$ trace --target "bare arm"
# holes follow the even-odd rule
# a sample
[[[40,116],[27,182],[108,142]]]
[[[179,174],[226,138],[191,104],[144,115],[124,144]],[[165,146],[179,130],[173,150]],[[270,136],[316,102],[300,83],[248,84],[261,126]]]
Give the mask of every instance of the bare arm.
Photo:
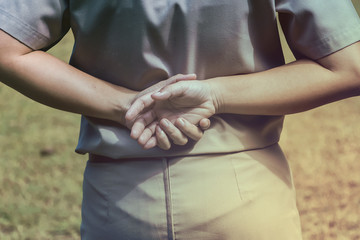
[[[293,63],[266,71],[252,74],[210,79],[207,82],[212,90],[214,96],[217,113],[230,113],[264,115],[283,115],[305,111],[325,104],[349,97],[360,95],[360,41],[317,61],[305,60],[300,60]]]
[[[159,89],[180,79],[181,80],[195,79],[196,75],[177,75],[148,88],[139,93],[98,79],[75,68],[42,51],[34,51],[0,30],[0,81],[30,98],[43,104],[65,111],[82,114],[88,116],[115,121],[130,128],[133,122],[129,121],[125,121],[124,115],[134,100],[141,96],[146,97],[154,91]],[[183,144],[187,142],[187,137],[199,140],[202,135],[202,131],[194,125],[186,121],[186,125],[181,128],[181,131],[177,131],[170,137],[177,144]],[[151,146],[153,147],[158,144],[157,141],[153,141]],[[163,141],[170,141],[165,136]],[[201,121],[208,121],[206,118]],[[156,119],[151,119],[151,121],[156,121]],[[160,142],[159,147],[163,146]]]
[[[2,82],[34,100],[49,106],[66,111],[83,114],[89,116],[100,118],[113,120],[124,124],[124,114],[134,98],[137,92],[126,89],[103,81],[89,75],[69,65],[42,51],[34,51],[0,30],[0,78]]]
[[[223,113],[262,115],[284,115],[308,110],[338,100],[360,95],[360,41],[339,51],[317,61],[307,60],[301,60],[266,71],[244,75],[228,76],[215,78],[202,81],[178,82],[165,87],[151,96],[156,103],[152,113],[160,118],[173,119],[183,117],[191,122],[195,122],[202,118],[209,118],[212,114]],[[136,115],[140,109],[131,107],[126,117],[131,117]],[[163,120],[159,125],[163,127]]]

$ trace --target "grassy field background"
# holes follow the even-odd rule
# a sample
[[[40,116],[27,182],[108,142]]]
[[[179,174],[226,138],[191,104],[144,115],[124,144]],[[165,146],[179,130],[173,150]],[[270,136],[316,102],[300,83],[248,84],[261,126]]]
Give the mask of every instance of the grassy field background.
[[[38,240],[53,239],[58,240],[79,239],[82,173],[86,162],[86,157],[74,153],[80,121],[79,116],[48,108],[32,101],[0,83],[0,239],[5,240],[31,239]],[[292,168],[297,191],[297,199],[302,222],[304,240],[321,240],[325,239],[360,240],[360,97],[345,100],[303,113],[291,115],[286,118],[281,144]],[[49,52],[67,62],[69,57],[73,40],[71,35],[67,35],[58,46]],[[291,61],[291,55],[287,50],[287,59]],[[360,10],[360,1],[354,2]]]

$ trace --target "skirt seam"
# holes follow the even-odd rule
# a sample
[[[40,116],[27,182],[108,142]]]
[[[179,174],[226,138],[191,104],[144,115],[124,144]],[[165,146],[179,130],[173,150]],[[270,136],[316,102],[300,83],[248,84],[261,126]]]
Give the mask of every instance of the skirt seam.
[[[171,192],[170,181],[170,174],[169,163],[167,158],[162,158],[163,164],[163,170],[164,168],[163,175],[164,180],[165,196],[166,210],[167,224],[168,240],[175,240],[173,217]]]

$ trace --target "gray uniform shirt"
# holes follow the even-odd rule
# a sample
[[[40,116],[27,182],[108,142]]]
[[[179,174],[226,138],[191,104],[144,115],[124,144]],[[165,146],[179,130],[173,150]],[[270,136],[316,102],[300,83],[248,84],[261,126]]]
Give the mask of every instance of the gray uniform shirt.
[[[355,42],[360,39],[360,27],[359,18],[350,0],[181,0],[10,0],[0,0],[0,28],[33,49],[46,50],[58,42],[71,27],[75,37],[75,43],[70,63],[74,67],[101,79],[131,89],[140,91],[158,82],[178,73],[196,73],[200,80],[220,76],[251,73],[277,67],[284,63],[276,22],[277,12],[289,44],[296,57],[315,59],[321,58]],[[260,148],[276,143],[279,139],[283,120],[283,116],[256,116],[228,114],[221,114],[211,117],[212,125],[199,142],[190,142],[185,146],[175,146],[169,151],[163,151],[157,148],[145,151],[133,140],[129,137],[129,130],[116,123],[82,116],[79,141],[76,151],[80,153],[92,153],[117,158],[167,156],[233,152]]]

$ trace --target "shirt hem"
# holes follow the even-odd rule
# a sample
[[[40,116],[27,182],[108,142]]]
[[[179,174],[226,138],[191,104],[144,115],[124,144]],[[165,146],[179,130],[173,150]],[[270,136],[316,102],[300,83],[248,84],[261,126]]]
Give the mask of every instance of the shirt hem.
[[[320,39],[312,42],[309,46],[306,46],[307,50],[307,55],[315,60],[322,58],[338,51],[360,40],[360,25],[353,25],[346,28],[346,30],[338,31]]]
[[[24,44],[34,50],[43,48],[49,40],[49,38],[40,33],[31,26],[25,23],[19,19],[0,8],[0,28],[5,32]]]

